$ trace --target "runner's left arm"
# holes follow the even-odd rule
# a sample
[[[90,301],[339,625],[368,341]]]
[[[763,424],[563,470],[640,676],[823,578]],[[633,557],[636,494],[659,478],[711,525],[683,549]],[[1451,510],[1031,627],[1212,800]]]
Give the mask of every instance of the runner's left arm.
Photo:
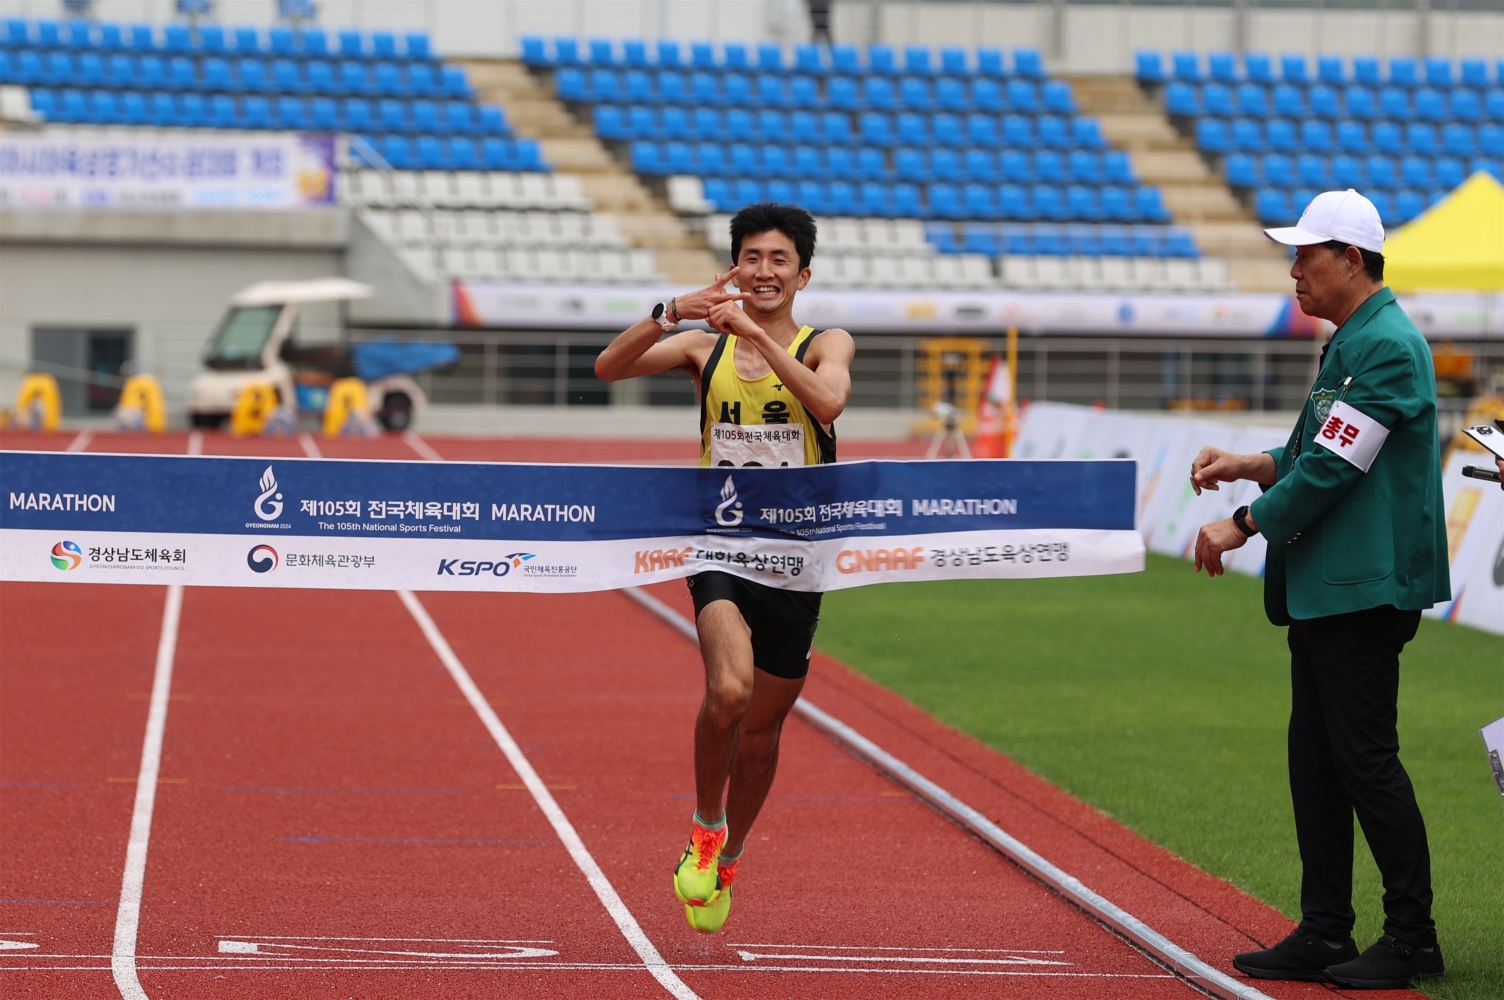
[[[763,330],[733,301],[711,308],[708,320],[718,332],[731,333],[748,340],[758,349],[781,380],[819,423],[828,427],[842,413],[851,393],[850,365],[855,353],[854,342],[848,332],[840,329],[826,329],[810,344],[806,364],[797,360]]]

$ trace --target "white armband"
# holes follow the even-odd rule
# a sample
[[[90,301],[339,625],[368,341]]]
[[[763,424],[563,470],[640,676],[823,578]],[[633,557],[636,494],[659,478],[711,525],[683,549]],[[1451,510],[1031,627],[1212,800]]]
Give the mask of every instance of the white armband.
[[[1327,420],[1315,437],[1314,443],[1338,455],[1366,474],[1391,431],[1353,406],[1338,400],[1332,406]]]

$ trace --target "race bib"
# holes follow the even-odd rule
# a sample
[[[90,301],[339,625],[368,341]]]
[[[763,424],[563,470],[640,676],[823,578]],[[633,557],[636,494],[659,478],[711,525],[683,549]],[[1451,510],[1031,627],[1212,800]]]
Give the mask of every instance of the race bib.
[[[710,436],[711,465],[735,467],[789,467],[805,465],[804,427],[800,424],[741,425],[730,423],[715,422],[711,425]]]
[[[1368,471],[1388,436],[1389,429],[1349,404],[1339,401],[1332,403],[1329,415],[1315,438],[1314,444],[1335,453],[1364,472]]]

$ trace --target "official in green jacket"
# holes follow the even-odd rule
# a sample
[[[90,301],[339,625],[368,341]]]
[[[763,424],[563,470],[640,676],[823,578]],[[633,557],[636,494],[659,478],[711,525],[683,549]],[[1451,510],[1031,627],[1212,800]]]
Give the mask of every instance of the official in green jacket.
[[[1294,228],[1264,230],[1271,239],[1298,248],[1291,273],[1302,310],[1337,325],[1323,353],[1316,381],[1286,446],[1255,455],[1237,455],[1206,447],[1191,466],[1195,491],[1242,479],[1261,483],[1263,495],[1228,519],[1202,526],[1196,545],[1196,568],[1218,576],[1222,554],[1261,532],[1268,543],[1263,599],[1270,622],[1287,627],[1293,688],[1288,744],[1290,780],[1302,866],[1301,923],[1294,933],[1270,949],[1235,956],[1234,966],[1258,978],[1324,980],[1351,988],[1398,988],[1446,973],[1431,914],[1432,892],[1425,826],[1408,776],[1399,759],[1396,726],[1400,652],[1417,630],[1421,611],[1450,597],[1433,363],[1427,343],[1383,284],[1383,228],[1372,202],[1350,189],[1317,195]],[[1354,813],[1383,876],[1385,920],[1383,937],[1360,955],[1351,936]]]

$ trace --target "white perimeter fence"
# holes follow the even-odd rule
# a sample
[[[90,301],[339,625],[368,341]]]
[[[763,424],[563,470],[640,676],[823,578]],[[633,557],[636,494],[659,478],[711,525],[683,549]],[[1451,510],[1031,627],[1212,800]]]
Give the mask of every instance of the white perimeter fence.
[[[1229,425],[1186,416],[1147,414],[1054,403],[1035,403],[1025,414],[1015,455],[1020,458],[1134,458],[1137,462],[1137,528],[1151,551],[1190,560],[1200,525],[1229,517],[1235,509],[1259,496],[1257,484],[1242,482],[1196,496],[1189,483],[1189,466],[1200,449],[1208,445],[1239,453],[1255,453],[1285,444],[1289,431],[1268,427]],[[1484,454],[1455,451],[1445,464],[1443,480],[1453,599],[1426,612],[1429,617],[1462,623],[1504,635],[1504,491],[1496,484],[1463,477],[1460,470],[1466,464],[1494,467]],[[1228,568],[1257,578],[1264,573],[1266,550],[1263,536],[1255,536],[1242,548],[1223,556]]]

